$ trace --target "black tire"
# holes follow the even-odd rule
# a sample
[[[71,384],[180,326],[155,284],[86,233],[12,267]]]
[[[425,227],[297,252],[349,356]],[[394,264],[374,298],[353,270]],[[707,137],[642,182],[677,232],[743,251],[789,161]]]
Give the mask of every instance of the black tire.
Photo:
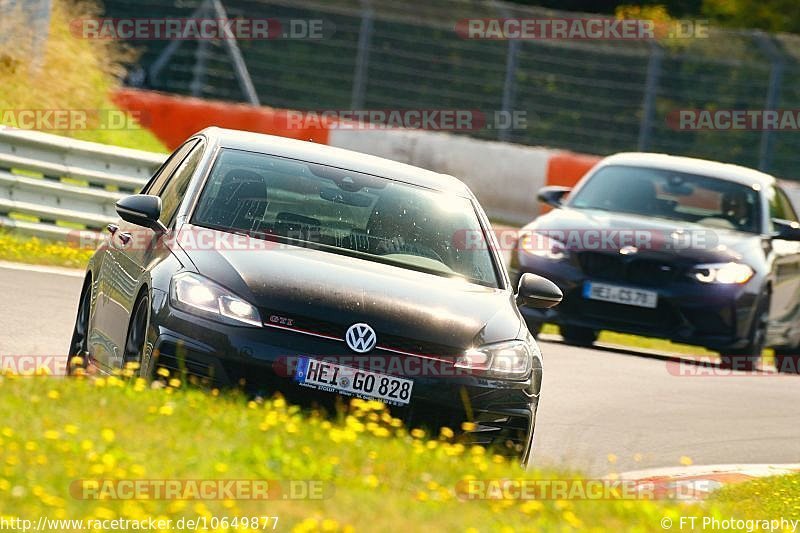
[[[570,345],[579,346],[590,346],[597,340],[598,332],[589,328],[574,326],[568,326],[560,326],[560,331],[565,343]]]
[[[769,316],[769,295],[767,295],[760,304],[749,334],[748,344],[745,348],[739,349],[731,349],[721,355],[720,367],[727,369],[745,371],[752,371],[756,370],[761,359],[762,352],[766,345],[766,338]]]
[[[80,297],[76,319],[68,352],[65,371],[67,375],[73,375],[78,368],[86,368],[88,353],[89,321],[91,306],[91,277],[87,277]],[[79,357],[83,360],[80,364],[74,364],[74,358]]]
[[[139,297],[134,305],[123,351],[123,365],[132,362],[139,363],[141,372],[143,363],[143,357],[146,344],[149,319],[149,299],[146,292]]]
[[[541,321],[538,321],[525,317],[525,322],[530,333],[534,338],[537,338],[541,331],[543,324]]]

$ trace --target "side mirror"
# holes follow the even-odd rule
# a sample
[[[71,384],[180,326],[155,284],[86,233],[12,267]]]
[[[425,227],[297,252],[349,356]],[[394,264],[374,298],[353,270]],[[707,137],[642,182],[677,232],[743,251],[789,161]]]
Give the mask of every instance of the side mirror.
[[[791,241],[800,241],[800,223],[781,219],[772,219],[774,230],[772,238],[777,239]]]
[[[553,207],[561,207],[563,198],[571,191],[572,188],[560,186],[547,186],[540,189],[537,196],[537,200]]]
[[[152,229],[157,232],[164,233],[168,229],[158,220],[161,213],[161,198],[157,196],[140,194],[136,194],[124,197],[116,202],[116,210],[120,217],[127,222],[140,226]]]
[[[525,273],[521,277],[518,285],[517,304],[535,308],[549,308],[554,306],[562,301],[563,294],[559,287],[549,280],[541,276],[529,273]]]

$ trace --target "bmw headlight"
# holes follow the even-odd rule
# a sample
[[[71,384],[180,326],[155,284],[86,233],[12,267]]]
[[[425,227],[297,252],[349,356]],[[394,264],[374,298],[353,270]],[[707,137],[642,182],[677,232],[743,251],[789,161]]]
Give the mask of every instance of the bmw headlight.
[[[481,374],[504,379],[525,379],[531,371],[533,355],[538,352],[538,348],[532,338],[528,340],[515,340],[485,345],[480,347],[467,350],[456,362],[455,366],[459,368],[477,371]]]
[[[526,231],[519,240],[519,249],[528,254],[555,261],[564,259],[568,257],[569,253],[564,244],[552,238],[541,233]]]
[[[693,277],[699,281],[705,283],[730,284],[741,284],[745,283],[751,278],[754,273],[753,269],[747,265],[740,263],[730,262],[728,263],[717,263],[696,265],[692,270]]]
[[[198,274],[187,272],[176,274],[172,279],[170,290],[170,301],[174,307],[222,322],[238,325],[262,326],[259,311],[254,306],[212,281]]]

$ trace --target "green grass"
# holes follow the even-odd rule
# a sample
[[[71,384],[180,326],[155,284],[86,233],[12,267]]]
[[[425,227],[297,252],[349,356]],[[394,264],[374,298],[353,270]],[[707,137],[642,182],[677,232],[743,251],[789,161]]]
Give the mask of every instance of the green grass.
[[[800,519],[800,474],[777,476],[757,479],[743,484],[731,485],[725,487],[711,496],[711,501],[723,508],[727,507],[735,509],[738,513],[751,516],[766,515],[774,517],[780,517]]]
[[[94,250],[81,248],[68,243],[51,241],[34,237],[19,235],[0,230],[0,260],[32,264],[77,268],[85,268]]]
[[[575,479],[575,474],[537,470],[525,473],[517,465],[482,448],[466,448],[450,441],[449,434],[426,436],[410,433],[375,402],[358,402],[332,420],[285,404],[281,399],[253,402],[233,393],[214,394],[180,388],[149,389],[144,381],[4,377],[0,379],[0,401],[4,414],[0,424],[0,516],[34,519],[43,514],[51,518],[120,518],[279,515],[279,530],[329,530],[406,531],[575,531],[660,531],[663,516],[718,514],[728,509],[724,502],[707,506],[638,500],[574,501],[461,500],[456,495],[455,484],[464,479]],[[326,498],[257,502],[249,500],[90,500],[73,498],[69,489],[73,481],[103,479],[229,479],[293,480],[320,480]],[[754,507],[750,516],[772,516]]]

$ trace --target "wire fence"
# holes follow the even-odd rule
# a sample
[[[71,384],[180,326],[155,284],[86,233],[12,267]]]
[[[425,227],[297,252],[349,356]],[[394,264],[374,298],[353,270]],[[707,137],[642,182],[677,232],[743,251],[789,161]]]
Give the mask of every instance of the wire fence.
[[[324,21],[331,30],[322,39],[267,39],[239,40],[237,44],[254,93],[249,95],[228,44],[221,40],[182,41],[179,47],[168,41],[142,41],[129,43],[142,51],[138,66],[127,79],[130,85],[201,97],[237,101],[257,101],[267,105],[301,110],[344,109],[461,109],[526,113],[527,124],[525,128],[470,131],[469,135],[531,145],[543,145],[597,154],[629,150],[648,150],[724,160],[768,171],[785,178],[799,178],[800,146],[798,129],[743,128],[730,130],[677,128],[670,118],[680,110],[800,110],[800,36],[709,30],[707,38],[626,41],[524,40],[468,40],[455,31],[458,20],[481,18],[564,18],[592,16],[494,2],[458,0],[424,1],[346,0],[333,3],[309,0],[213,0],[223,5],[228,17],[252,17]],[[191,17],[210,0],[105,0],[106,17]]]

